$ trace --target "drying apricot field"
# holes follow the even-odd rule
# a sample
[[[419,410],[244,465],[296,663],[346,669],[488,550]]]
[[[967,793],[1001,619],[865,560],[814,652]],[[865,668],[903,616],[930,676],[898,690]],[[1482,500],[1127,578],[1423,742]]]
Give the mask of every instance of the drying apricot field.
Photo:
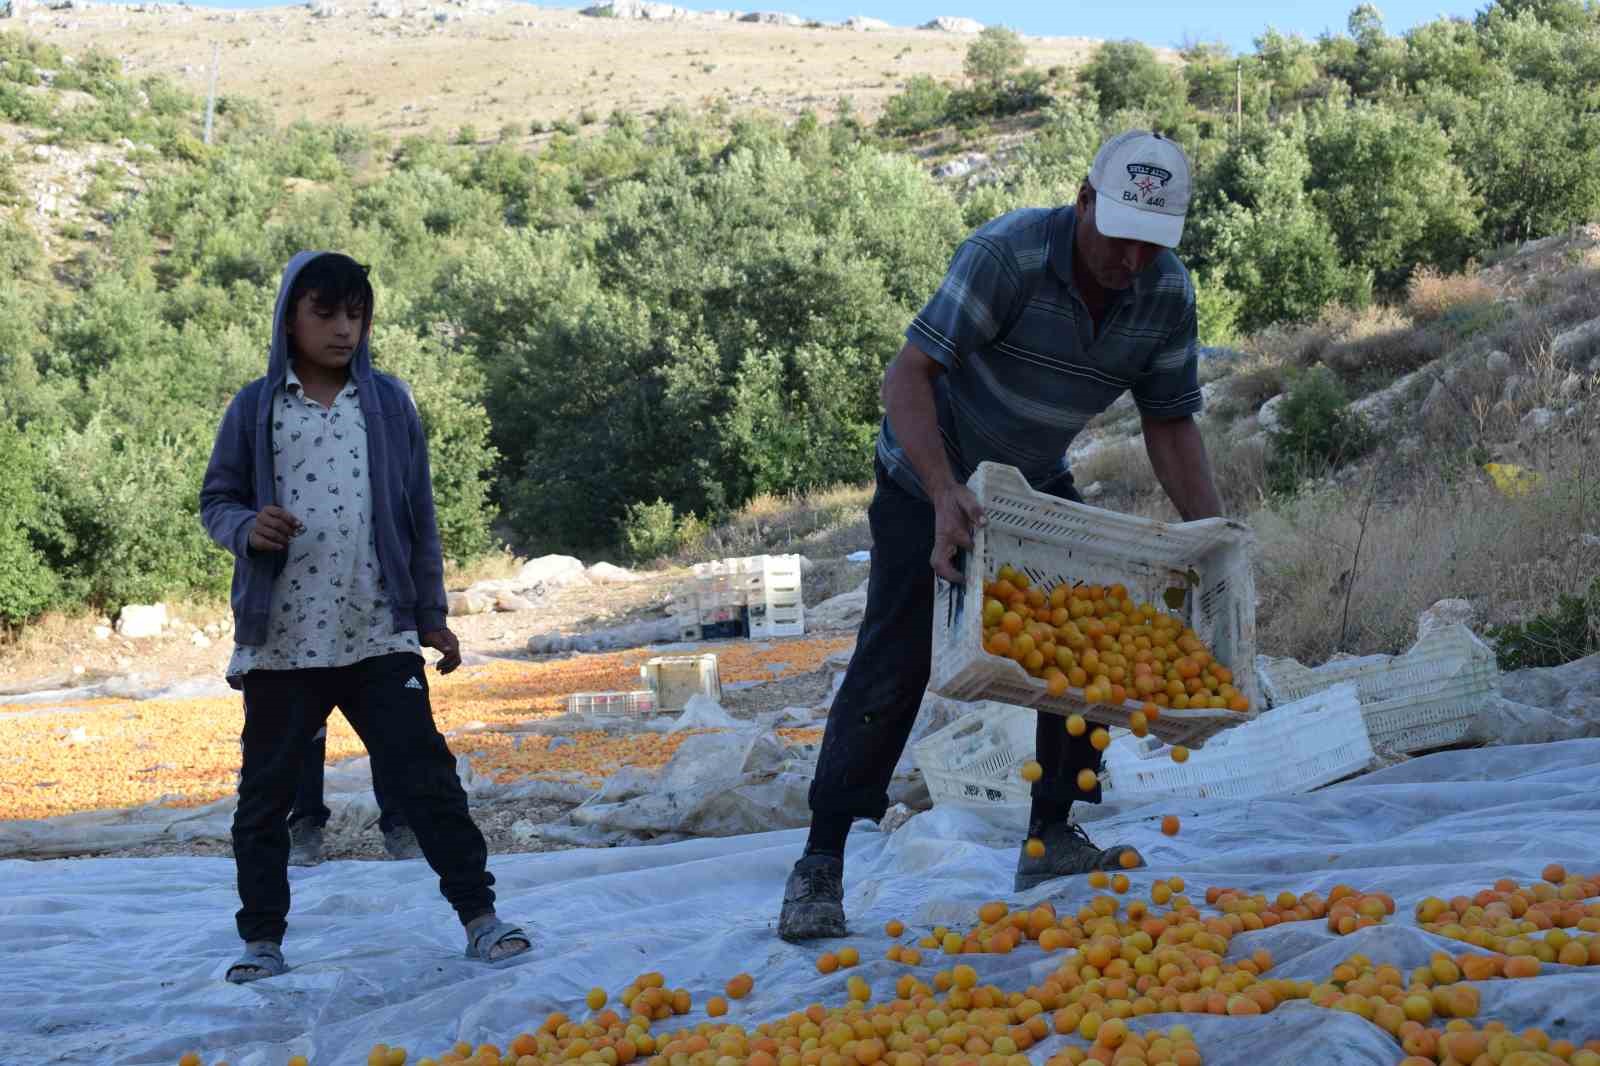
[[[219,858],[7,862],[0,913],[3,1061],[261,1066],[558,1066],[1066,1066],[1073,1063],[1593,1066],[1600,1061],[1600,796],[1600,739],[1429,754],[1314,793],[1244,801],[1165,801],[1107,813],[1084,823],[1097,842],[1134,845],[1148,865],[1008,893],[1022,826],[1006,813],[938,806],[889,833],[862,826],[852,835],[846,868],[847,939],[791,946],[774,935],[785,878],[805,839],[802,831],[492,857],[499,911],[533,934],[534,951],[498,969],[463,959],[460,931],[423,863],[336,862],[294,872],[286,976],[238,988],[220,979],[235,953],[233,863]],[[510,713],[500,667],[454,682],[455,715]]]
[[[33,819],[154,803],[193,808],[229,795],[235,787],[242,708],[238,696],[173,700],[94,700],[68,707],[39,707],[0,715],[0,809],[8,818]],[[573,692],[639,689],[639,667],[651,653],[632,651],[536,662],[500,661],[462,667],[445,678],[429,672],[436,720],[458,755],[466,754],[476,771],[504,781],[516,777],[574,773],[600,779],[620,766],[649,767],[665,764],[683,737],[620,736],[578,732],[571,743],[552,750],[546,742],[513,744],[506,735],[483,729],[549,719],[564,714],[566,697]],[[818,669],[826,657],[850,645],[850,638],[816,638],[763,645],[734,642],[716,645],[723,682],[768,680]],[[327,758],[333,762],[365,754],[359,740],[340,715],[330,717]]]

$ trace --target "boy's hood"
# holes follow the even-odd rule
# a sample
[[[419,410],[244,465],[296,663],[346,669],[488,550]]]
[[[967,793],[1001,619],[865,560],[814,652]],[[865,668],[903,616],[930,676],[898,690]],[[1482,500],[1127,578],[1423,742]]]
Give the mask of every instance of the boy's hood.
[[[336,255],[348,259],[342,253],[312,250],[296,253],[284,269],[274,311],[273,332],[266,383],[268,395],[286,380],[290,359],[289,339],[286,326],[289,296],[299,273],[312,261],[324,255]],[[369,334],[364,334],[358,343],[350,367],[350,376],[359,384],[371,376],[371,363],[369,345]]]

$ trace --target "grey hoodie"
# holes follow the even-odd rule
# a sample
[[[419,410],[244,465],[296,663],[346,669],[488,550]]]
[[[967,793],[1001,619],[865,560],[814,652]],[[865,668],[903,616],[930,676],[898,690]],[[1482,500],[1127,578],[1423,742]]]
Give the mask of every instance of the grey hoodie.
[[[398,378],[373,370],[367,338],[361,338],[349,368],[367,425],[372,512],[378,559],[392,602],[395,631],[415,630],[423,634],[445,628],[447,614],[441,549],[437,528],[425,434],[409,388]],[[295,255],[284,270],[274,313],[273,335],[266,376],[249,383],[231,400],[219,428],[200,492],[201,519],[211,539],[235,556],[231,596],[237,644],[260,645],[266,642],[274,582],[286,562],[286,552],[255,552],[247,543],[256,513],[276,501],[270,420],[273,397],[285,381],[291,358],[284,317],[295,278],[308,263],[327,252],[306,251]]]

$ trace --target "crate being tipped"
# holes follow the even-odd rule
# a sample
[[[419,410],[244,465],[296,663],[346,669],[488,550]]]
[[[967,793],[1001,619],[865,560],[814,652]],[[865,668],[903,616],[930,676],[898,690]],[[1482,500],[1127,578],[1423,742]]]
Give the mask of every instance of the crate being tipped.
[[[1116,513],[1038,493],[1014,467],[984,462],[968,482],[988,517],[965,560],[965,582],[956,586],[937,580],[930,689],[949,698],[970,701],[989,700],[1067,715],[1078,713],[1094,723],[1127,728],[1146,700],[1158,703],[1159,714],[1148,731],[1170,744],[1197,746],[1220,730],[1250,720],[1261,705],[1255,674],[1255,596],[1249,553],[1253,535],[1244,524],[1222,518],[1175,524]],[[1124,668],[1125,700],[1108,702],[1104,693],[1084,691],[1093,684],[1053,684],[1030,674],[1018,660],[985,649],[984,589],[1006,565],[1027,576],[1032,588],[1121,586],[1136,604],[1153,604],[1182,623],[1204,647],[1202,675],[1212,661],[1224,667],[1246,710],[1170,705],[1191,698],[1186,678],[1184,700],[1136,693],[1132,660]],[[1099,618],[1068,619],[1083,628]]]

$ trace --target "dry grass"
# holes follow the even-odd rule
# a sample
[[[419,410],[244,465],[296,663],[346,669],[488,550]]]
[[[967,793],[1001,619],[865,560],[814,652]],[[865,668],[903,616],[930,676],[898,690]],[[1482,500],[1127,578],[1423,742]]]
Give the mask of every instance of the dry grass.
[[[671,561],[681,565],[709,559],[748,555],[801,553],[815,560],[833,559],[871,546],[866,514],[873,492],[871,485],[834,487],[791,496],[763,495],[749,501],[733,518],[708,530],[679,549]]]
[[[1098,490],[1087,502],[1097,507],[1135,513],[1146,513],[1150,500],[1163,501],[1165,497],[1148,458],[1141,434],[1109,444],[1074,464],[1072,470],[1075,484],[1080,493],[1098,483]]]
[[[516,577],[527,560],[506,548],[502,547],[464,565],[452,560],[446,562],[444,578],[447,589],[463,589],[481,581],[492,580],[506,580]]]
[[[1207,425],[1201,429],[1217,487],[1223,502],[1224,513],[1231,516],[1247,515],[1264,504],[1267,482],[1265,445],[1257,439],[1238,439],[1223,430]]]
[[[860,116],[873,120],[886,100],[916,74],[958,79],[971,37],[905,28],[866,32],[711,21],[647,22],[582,17],[576,12],[517,3],[487,15],[449,8],[460,20],[435,24],[428,6],[407,19],[369,20],[364,5],[343,5],[346,14],[315,20],[304,7],[231,11],[173,8],[158,12],[78,7],[66,18],[28,26],[28,30],[74,54],[94,45],[123,59],[129,75],[167,74],[198,95],[205,92],[213,43],[221,46],[219,92],[260,98],[281,124],[300,119],[346,122],[401,136],[427,130],[450,132],[469,124],[486,140],[507,123],[520,131],[513,143],[528,142],[530,121],[551,123],[591,111],[602,119],[614,110],[641,113],[675,105],[697,112],[724,101],[733,108],[793,116],[808,108],[828,116],[847,95]],[[1087,58],[1096,42],[1083,38],[1029,38],[1027,44],[1032,65],[1075,67]]]
[[[1443,330],[1419,327],[1398,307],[1375,305],[1334,319],[1337,339],[1323,352],[1322,361],[1348,381],[1380,387],[1442,356],[1452,344]]]
[[[1417,270],[1409,283],[1405,307],[1406,313],[1412,321],[1421,324],[1431,323],[1451,313],[1491,303],[1500,297],[1497,290],[1475,271],[1454,275],[1445,275],[1430,267],[1424,267]]]
[[[1219,400],[1210,412],[1220,420],[1231,421],[1252,415],[1267,401],[1285,390],[1288,368],[1283,361],[1265,351],[1247,352],[1232,375],[1226,378]]]
[[[1471,601],[1484,623],[1522,620],[1545,609],[1558,594],[1585,588],[1600,571],[1600,555],[1582,539],[1600,531],[1600,403],[1592,398],[1564,432],[1549,434],[1523,465],[1540,476],[1539,486],[1522,497],[1506,497],[1475,467],[1442,463],[1380,492],[1366,528],[1359,565],[1351,566],[1370,478],[1258,512],[1251,520],[1260,540],[1258,638],[1263,651],[1318,663],[1339,650],[1357,653],[1402,651],[1413,640],[1416,614],[1441,598],[1458,597]],[[1340,618],[1346,587],[1350,594],[1350,628],[1341,640]]]

